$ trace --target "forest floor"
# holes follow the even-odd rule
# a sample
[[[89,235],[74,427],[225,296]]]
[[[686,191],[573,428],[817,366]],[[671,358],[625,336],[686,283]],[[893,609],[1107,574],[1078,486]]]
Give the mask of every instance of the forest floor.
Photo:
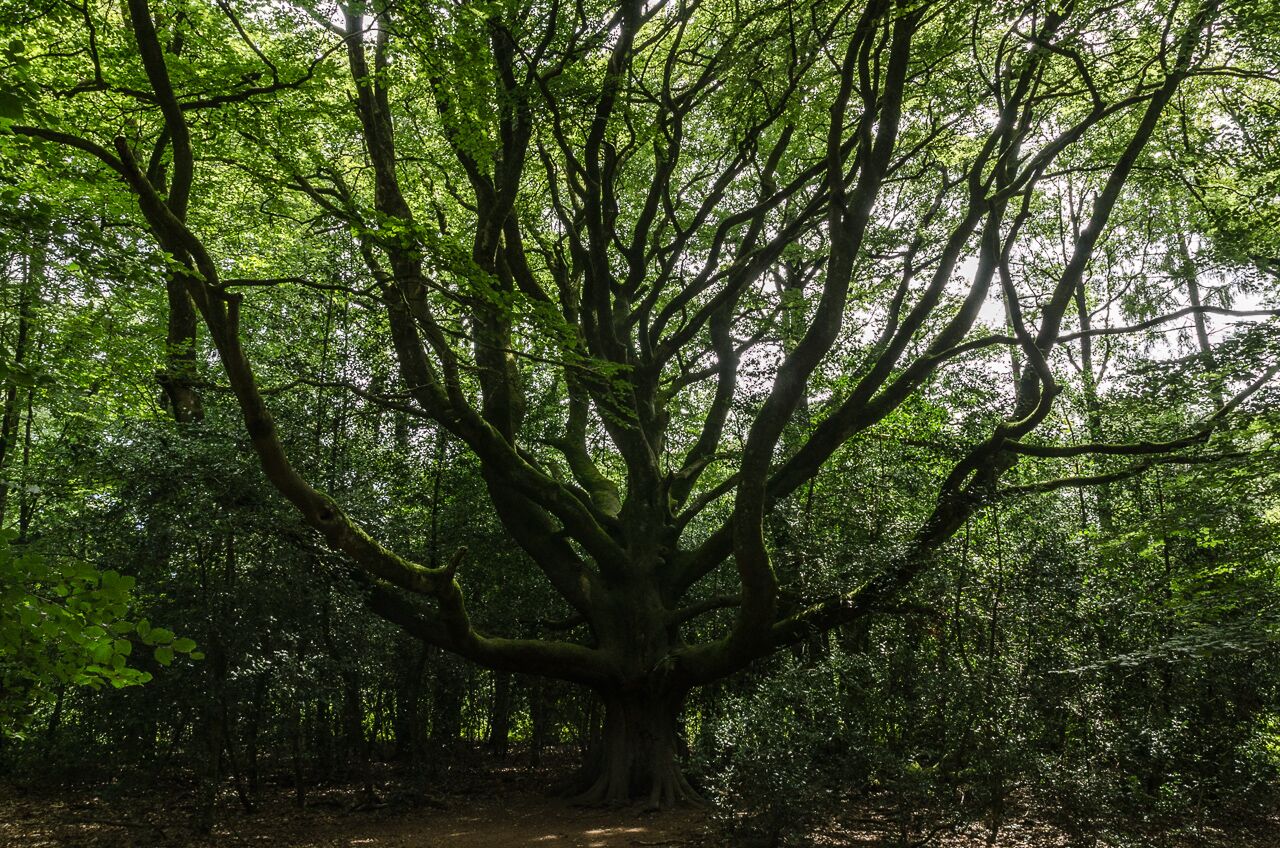
[[[248,848],[588,848],[636,848],[641,845],[680,848],[767,848],[776,842],[719,836],[706,810],[686,809],[650,815],[637,808],[584,808],[548,794],[553,772],[509,768],[453,774],[435,793],[409,791],[394,783],[379,783],[377,803],[369,803],[358,785],[335,785],[308,792],[306,808],[298,809],[287,786],[269,786],[252,812],[245,812],[230,790],[220,802],[218,821],[211,835],[198,835],[191,827],[195,809],[193,792],[175,785],[147,790],[116,783],[95,787],[32,788],[0,783],[0,848],[166,848],[173,846]],[[1071,836],[1036,815],[1013,815],[1002,828],[993,848],[1062,848],[1146,845],[1174,848],[1279,848],[1280,817],[1217,828],[1157,832],[1129,828],[1124,836]],[[818,826],[803,844],[821,848],[885,848],[904,844],[886,817],[870,805],[856,805]],[[918,831],[909,836],[907,844],[940,848],[992,848],[985,827],[939,828],[928,840]]]
[[[49,846],[83,846],[95,848],[123,848],[135,846],[288,846],[292,848],[513,848],[540,846],[554,848],[629,848],[633,846],[702,846],[703,820],[694,810],[646,817],[635,811],[576,808],[565,802],[519,789],[503,796],[454,801],[415,809],[389,808],[349,811],[345,797],[357,794],[348,789],[316,794],[315,803],[300,811],[286,800],[269,801],[250,814],[227,809],[211,835],[201,838],[189,828],[189,811],[169,811],[157,803],[154,807],[105,805],[92,794],[73,799],[0,795],[0,846],[7,848],[45,848]]]
[[[289,786],[267,785],[252,812],[246,812],[229,787],[220,800],[217,821],[211,835],[200,835],[191,827],[195,817],[194,791],[180,787],[147,789],[116,783],[93,787],[21,787],[0,782],[0,848],[45,848],[71,846],[90,848],[149,848],[225,846],[232,848],[501,848],[634,848],[638,846],[711,847],[706,811],[689,808],[652,815],[637,808],[582,807],[549,793],[559,775],[548,769],[495,768],[454,772],[427,792],[393,780],[376,780],[373,802],[359,783],[310,788],[300,809]]]

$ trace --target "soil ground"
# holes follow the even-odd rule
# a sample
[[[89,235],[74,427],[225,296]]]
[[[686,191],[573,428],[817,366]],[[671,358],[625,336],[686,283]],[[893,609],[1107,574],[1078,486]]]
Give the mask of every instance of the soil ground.
[[[311,789],[301,810],[287,786],[267,786],[253,812],[245,812],[229,789],[220,800],[217,826],[205,837],[192,830],[195,807],[193,792],[181,787],[151,790],[125,786],[24,788],[0,783],[0,848],[48,848],[66,846],[93,848],[164,848],[168,846],[284,848],[606,848],[633,848],[637,846],[709,846],[706,811],[690,808],[654,814],[635,808],[581,807],[548,792],[555,776],[545,771],[502,769],[450,775],[437,789],[417,792],[393,781],[378,781],[375,803],[355,784]]]
[[[285,846],[292,848],[357,848],[529,848],[619,848],[649,845],[691,846],[703,844],[703,820],[696,810],[645,816],[635,810],[583,809],[518,788],[503,796],[446,804],[444,808],[345,810],[345,804],[333,810],[323,803],[301,811],[286,803],[269,803],[251,815],[229,811],[209,837],[198,837],[189,827],[185,810],[172,815],[161,809],[118,808],[91,794],[74,799],[0,794],[0,844],[8,848],[45,848],[49,846],[92,846],[96,848],[124,848],[130,846]]]
[[[771,841],[718,837],[706,810],[687,808],[652,815],[637,808],[583,808],[549,794],[555,772],[514,769],[471,770],[451,775],[429,792],[411,791],[392,780],[377,781],[377,801],[372,804],[357,785],[336,785],[309,791],[306,808],[298,809],[287,786],[266,786],[254,811],[246,814],[230,791],[221,799],[217,827],[205,837],[191,829],[195,806],[192,789],[171,783],[148,789],[116,782],[94,787],[22,787],[0,783],[0,848],[166,848],[173,846],[248,848],[633,848],[650,845],[677,848],[769,848]],[[1121,845],[1148,845],[1172,848],[1280,848],[1280,819],[1255,821],[1226,830],[1205,827],[1193,832],[1132,834],[1116,841],[1105,836],[1071,839],[1065,832],[1030,815],[1010,817],[993,848],[1104,848]],[[870,804],[847,805],[841,814],[819,827],[803,844],[819,847],[886,848],[902,844],[887,818]],[[991,848],[985,828],[940,829],[926,844],[938,848]]]

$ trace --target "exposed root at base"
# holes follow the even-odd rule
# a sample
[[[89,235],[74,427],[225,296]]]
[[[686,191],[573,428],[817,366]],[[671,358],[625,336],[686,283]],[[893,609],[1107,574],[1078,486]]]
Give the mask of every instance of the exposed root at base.
[[[630,780],[624,775],[611,774],[608,769],[602,771],[588,789],[569,798],[572,803],[584,806],[624,806],[643,801],[643,810],[654,811],[682,806],[706,807],[706,802],[690,784],[677,767],[664,768],[654,775],[646,797],[635,794]]]

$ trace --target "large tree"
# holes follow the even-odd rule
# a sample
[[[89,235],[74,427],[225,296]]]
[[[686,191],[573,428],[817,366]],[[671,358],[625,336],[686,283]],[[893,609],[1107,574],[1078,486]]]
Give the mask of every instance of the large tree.
[[[557,677],[593,688],[606,705],[605,729],[585,797],[670,803],[693,794],[677,767],[677,720],[686,693],[819,632],[886,610],[973,513],[997,497],[1121,479],[1160,462],[1203,462],[1223,453],[1210,438],[1277,371],[1275,365],[1226,376],[1232,390],[1183,431],[1127,442],[1065,440],[1053,417],[1072,346],[1231,309],[1198,302],[1125,324],[1124,299],[1091,265],[1102,247],[1122,266],[1129,232],[1112,222],[1156,138],[1177,122],[1214,126],[1231,116],[1210,106],[1216,79],[1267,86],[1276,59],[1251,49],[1258,20],[1221,1],[1007,2],[692,0],[640,3],[414,0],[343,4],[134,1],[24,4],[5,13],[16,35],[6,59],[19,84],[0,92],[10,155],[132,197],[144,227],[165,255],[170,328],[162,386],[178,419],[200,419],[198,313],[268,479],[327,541],[363,571],[373,609],[430,643],[492,668]],[[385,346],[398,378],[306,375],[440,428],[474,454],[501,524],[570,609],[563,639],[480,632],[469,619],[458,573],[466,553],[425,563],[389,548],[290,463],[249,358],[255,334],[282,332],[270,292],[282,286],[346,296],[373,309],[365,330]],[[923,470],[936,488],[911,531],[866,554],[873,575],[829,597],[806,597],[786,550],[788,498],[930,391],[949,365],[983,357],[1007,397],[1004,409],[956,410],[965,444]],[[1094,460],[1093,473],[1005,482],[1023,457]],[[361,268],[322,276],[305,253],[334,254],[334,243]],[[1088,362],[1078,383],[1093,403],[1101,389]],[[1196,91],[1194,114],[1178,97]]]

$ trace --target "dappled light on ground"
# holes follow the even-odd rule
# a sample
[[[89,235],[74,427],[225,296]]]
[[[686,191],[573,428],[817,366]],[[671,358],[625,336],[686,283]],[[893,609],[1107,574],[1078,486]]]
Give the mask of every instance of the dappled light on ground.
[[[210,837],[198,837],[188,828],[188,803],[138,797],[112,798],[90,791],[49,794],[0,790],[0,846],[7,848],[50,848],[54,846],[92,846],[98,848],[145,848],[149,846],[288,846],[294,848],[517,848],[542,845],[551,848],[620,848],[634,846],[709,846],[705,813],[690,809],[652,815],[635,808],[584,808],[530,789],[512,788],[499,792],[484,786],[473,795],[457,794],[442,800],[430,798],[415,806],[391,805],[362,810],[352,810],[346,789],[314,793],[309,808],[299,811],[282,790],[249,816],[228,808]]]
[[[0,846],[8,848],[164,848],[181,845],[196,848],[276,848],[566,848],[769,848],[776,845],[802,844],[819,848],[881,848],[903,844],[947,848],[1060,848],[1082,844],[1066,830],[1047,821],[1043,811],[1021,810],[1002,825],[994,843],[982,822],[926,824],[925,813],[903,838],[894,811],[876,804],[874,797],[852,798],[814,826],[801,843],[776,842],[761,834],[728,835],[714,826],[712,813],[689,808],[656,814],[643,813],[638,807],[586,808],[547,795],[541,782],[523,779],[506,785],[478,780],[458,785],[456,793],[441,797],[422,795],[414,805],[387,803],[363,810],[351,804],[360,794],[352,787],[333,787],[312,793],[309,807],[298,811],[283,788],[270,791],[253,815],[236,812],[233,797],[225,797],[219,823],[210,837],[199,837],[189,828],[191,800],[179,790],[167,797],[154,791],[125,793],[113,788],[38,792],[0,785]],[[1234,829],[1212,826],[1166,832],[1137,823],[1116,823],[1127,833],[1122,841],[1092,841],[1099,848],[1122,844],[1166,848],[1273,848],[1280,843],[1280,820],[1242,822]]]

